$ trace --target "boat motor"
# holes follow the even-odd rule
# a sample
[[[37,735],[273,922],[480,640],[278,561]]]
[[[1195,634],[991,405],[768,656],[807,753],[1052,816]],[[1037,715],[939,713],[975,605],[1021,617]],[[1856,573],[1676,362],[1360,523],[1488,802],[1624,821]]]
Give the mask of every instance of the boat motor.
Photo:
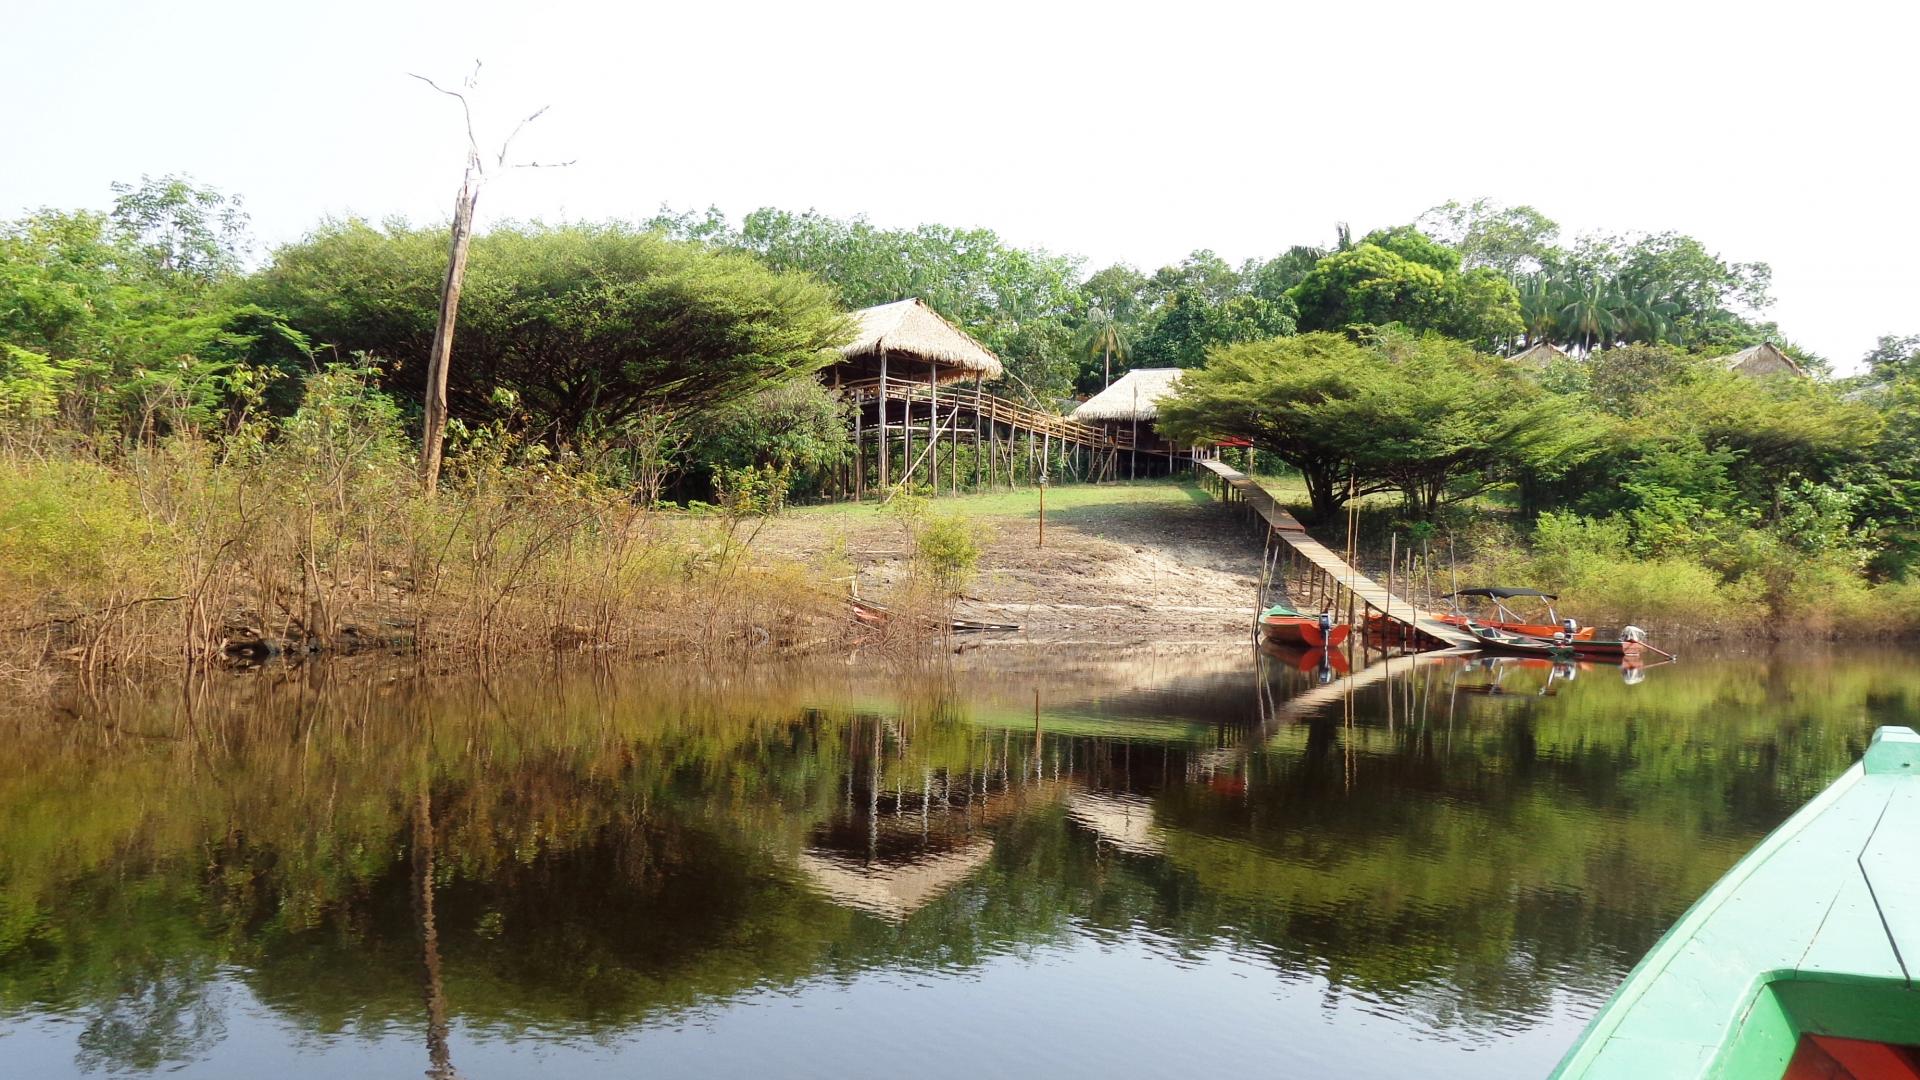
[[[1333,624],[1333,618],[1330,612],[1323,610],[1318,616],[1318,627],[1321,633],[1323,642],[1329,637]]]

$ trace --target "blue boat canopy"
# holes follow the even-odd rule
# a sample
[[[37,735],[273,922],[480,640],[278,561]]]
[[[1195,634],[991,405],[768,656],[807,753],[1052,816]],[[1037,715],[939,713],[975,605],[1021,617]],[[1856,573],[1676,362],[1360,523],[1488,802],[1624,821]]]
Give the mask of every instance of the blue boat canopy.
[[[1459,590],[1445,595],[1443,599],[1462,597],[1485,597],[1499,599],[1522,597],[1538,597],[1550,600],[1557,600],[1557,595],[1530,588],[1484,587]]]

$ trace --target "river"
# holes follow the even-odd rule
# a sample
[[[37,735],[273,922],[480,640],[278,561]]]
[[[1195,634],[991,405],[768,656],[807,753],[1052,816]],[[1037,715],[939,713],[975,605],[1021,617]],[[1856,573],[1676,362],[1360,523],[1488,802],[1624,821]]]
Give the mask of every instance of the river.
[[[364,1076],[1083,1077],[1178,1075],[1542,1077],[1664,927],[1759,838],[1856,759],[1877,724],[1920,722],[1920,674],[1904,654],[1866,650],[1704,655],[1639,672],[1470,657],[1404,658],[1353,679],[1217,645],[1124,653],[1012,646],[977,649],[929,671],[840,663],[730,670],[533,665],[477,676],[341,664],[203,677],[178,686],[64,695],[58,708],[5,714],[0,762],[0,1056],[6,1075]]]

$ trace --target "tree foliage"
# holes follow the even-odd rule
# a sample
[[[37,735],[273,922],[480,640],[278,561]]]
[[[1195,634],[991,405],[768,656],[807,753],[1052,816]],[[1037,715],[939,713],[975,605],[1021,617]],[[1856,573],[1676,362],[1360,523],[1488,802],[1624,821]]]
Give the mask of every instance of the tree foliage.
[[[1494,346],[1519,334],[1523,330],[1518,296],[1512,284],[1491,269],[1458,270],[1459,255],[1408,226],[1370,234],[1355,246],[1322,259],[1288,294],[1297,306],[1300,330],[1355,332],[1365,327],[1397,323],[1418,331],[1434,331],[1463,340]]]
[[[501,226],[475,238],[448,391],[455,415],[490,416],[495,389],[509,389],[535,418],[566,433],[654,405],[689,411],[724,403],[776,383],[811,373],[831,360],[852,331],[827,288],[803,274],[775,271],[745,254],[717,251],[619,225]],[[367,352],[390,360],[389,383],[399,395],[417,396],[432,335],[444,258],[442,229],[384,226],[352,220],[328,224],[306,239],[276,252],[272,264],[250,283],[249,294],[325,344],[346,352]]]
[[[1588,437],[1582,426],[1561,416],[1547,395],[1500,362],[1434,333],[1417,335],[1397,328],[1364,345],[1344,335],[1321,332],[1227,347],[1212,354],[1206,367],[1187,376],[1160,409],[1160,427],[1181,439],[1245,438],[1301,472],[1316,517],[1330,517],[1351,496],[1389,490],[1401,492],[1411,513],[1429,517],[1442,503],[1476,494],[1569,454]]]

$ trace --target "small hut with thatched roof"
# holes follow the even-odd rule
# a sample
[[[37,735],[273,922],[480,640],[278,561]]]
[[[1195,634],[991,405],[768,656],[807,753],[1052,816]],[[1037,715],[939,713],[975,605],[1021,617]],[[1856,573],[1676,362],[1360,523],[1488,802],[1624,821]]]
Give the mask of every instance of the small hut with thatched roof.
[[[913,298],[862,309],[851,314],[858,328],[854,340],[840,349],[845,360],[834,366],[846,382],[887,376],[906,382],[952,382],[977,379],[992,381],[1005,373],[1002,363],[987,347],[954,325],[920,299]]]
[[[1161,435],[1155,426],[1159,402],[1173,392],[1184,372],[1180,367],[1131,370],[1102,391],[1076,407],[1069,418],[1080,423],[1101,427],[1111,432],[1126,430],[1132,435],[1129,473],[1137,476],[1139,452],[1144,450],[1153,455],[1153,460],[1172,460],[1172,455],[1182,448]]]
[[[970,396],[976,406],[983,399],[982,382],[1000,378],[1005,368],[992,351],[916,297],[855,311],[856,336],[840,350],[844,358],[822,374],[835,389],[846,388],[854,403],[856,463],[853,487],[857,494],[865,491],[864,457],[869,409],[878,450],[878,473],[882,488],[890,484],[893,435],[899,434],[904,476],[913,477],[918,465],[913,448],[916,429],[925,432],[924,450],[930,483],[938,490],[940,474],[939,442],[944,438],[952,452],[960,433],[960,398]],[[941,385],[971,381],[972,389],[941,391]],[[949,452],[949,480],[958,483],[958,465]],[[977,420],[973,440],[979,444]]]
[[[1717,359],[1717,363],[1738,374],[1754,377],[1788,374],[1804,377],[1807,373],[1804,368],[1772,343],[1763,343]]]
[[[1537,342],[1520,352],[1506,358],[1509,363],[1533,369],[1544,369],[1555,361],[1568,359],[1567,353],[1550,343],[1542,341]]]

